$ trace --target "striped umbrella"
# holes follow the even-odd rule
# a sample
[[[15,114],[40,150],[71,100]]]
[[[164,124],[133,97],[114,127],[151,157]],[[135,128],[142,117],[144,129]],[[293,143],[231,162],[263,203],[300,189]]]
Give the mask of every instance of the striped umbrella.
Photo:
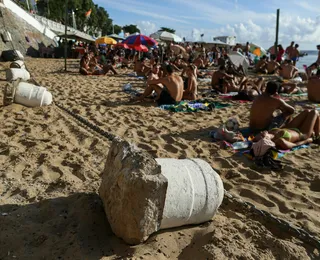
[[[132,35],[128,37],[124,40],[121,42],[128,45],[129,46],[140,46],[142,45],[148,47],[153,47],[156,45],[158,45],[157,41],[151,38],[141,34],[137,34],[139,35]]]

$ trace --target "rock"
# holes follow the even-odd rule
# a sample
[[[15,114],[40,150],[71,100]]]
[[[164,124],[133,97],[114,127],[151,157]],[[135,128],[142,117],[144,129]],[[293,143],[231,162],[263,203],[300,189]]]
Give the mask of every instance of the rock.
[[[117,138],[113,142],[110,149],[102,176],[102,182],[99,191],[110,226],[115,234],[129,244],[138,244],[145,241],[151,234],[159,230],[162,218],[168,182],[166,178],[161,173],[161,167],[149,154],[142,151],[127,142]]]

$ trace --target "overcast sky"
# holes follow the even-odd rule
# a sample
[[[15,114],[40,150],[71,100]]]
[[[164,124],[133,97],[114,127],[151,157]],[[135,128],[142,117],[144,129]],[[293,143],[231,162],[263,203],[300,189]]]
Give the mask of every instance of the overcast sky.
[[[273,44],[275,40],[276,11],[279,7],[281,12],[280,25],[280,42],[286,46],[293,40],[300,44],[300,48],[313,50],[317,44],[320,44],[320,0],[258,0],[164,0],[158,1],[132,0],[94,0],[94,2],[104,7],[109,13],[115,24],[123,25],[132,23],[137,24],[143,34],[148,35],[158,30],[161,26],[173,28],[179,36],[192,40],[200,40],[200,35],[204,33],[204,40],[211,40],[215,36],[221,36],[225,35],[236,36],[238,42],[243,42],[250,41],[261,45],[266,48]]]

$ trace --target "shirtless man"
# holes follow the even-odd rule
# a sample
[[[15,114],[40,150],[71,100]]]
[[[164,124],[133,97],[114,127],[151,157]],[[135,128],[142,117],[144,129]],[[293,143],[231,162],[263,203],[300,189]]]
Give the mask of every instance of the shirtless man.
[[[150,80],[147,81],[148,85],[144,92],[139,98],[139,100],[143,101],[142,100],[152,94],[154,90],[157,94],[157,98],[154,100],[157,101],[158,105],[171,104],[175,104],[180,101],[182,100],[183,94],[183,81],[181,77],[173,74],[173,67],[170,65],[166,65],[166,69],[168,76],[163,78]],[[163,84],[163,87],[159,86],[159,84]]]
[[[269,75],[270,74],[275,74],[277,73],[279,68],[280,68],[280,64],[278,62],[277,63],[275,59],[271,59],[267,64],[266,68]]]
[[[296,42],[292,41],[290,45],[290,46],[287,47],[285,51],[285,52],[287,55],[287,59],[291,60],[292,56],[292,54],[294,47],[294,43]]]
[[[276,82],[270,81],[267,85],[265,92],[261,95],[256,98],[253,103],[250,112],[250,127],[252,131],[257,132],[262,131],[268,129],[276,128],[280,128],[285,122],[289,120],[291,116],[295,112],[294,108],[289,105],[284,101],[273,96],[277,95],[279,86]],[[273,113],[277,110],[281,110],[282,114],[276,117],[273,116]]]
[[[316,75],[311,77],[308,82],[307,86],[308,92],[308,98],[310,101],[320,103],[320,69],[318,69]]]
[[[195,65],[192,64],[188,66],[186,70],[187,77],[184,82],[184,86],[183,99],[188,100],[196,100],[197,98],[197,82],[196,71],[197,69]]]
[[[291,60],[287,60],[287,62],[281,65],[280,70],[280,76],[284,78],[285,79],[292,79],[298,76],[299,72],[299,70],[293,65]]]
[[[299,45],[297,44],[295,44],[295,46],[292,51],[290,57],[293,63],[293,66],[296,66],[296,63],[300,55],[300,53],[298,49]]]
[[[101,75],[106,74],[111,70],[114,74],[118,74],[117,73],[112,66],[113,65],[107,64],[102,67],[101,66],[97,64],[94,67],[93,63],[90,63],[90,56],[89,54],[85,54],[82,58],[80,62],[80,71],[79,69],[80,74],[85,75]]]
[[[266,74],[267,72],[267,68],[266,68],[268,63],[267,61],[267,57],[264,55],[258,62],[255,67],[257,73],[262,73]]]
[[[225,94],[229,92],[238,91],[238,88],[233,81],[235,77],[226,73],[225,68],[224,66],[220,66],[218,71],[215,71],[212,76],[212,80],[211,83],[212,89],[214,89]]]
[[[145,57],[143,57],[139,60],[137,60],[134,66],[134,71],[136,72],[137,76],[147,76],[151,69],[151,67],[145,65]]]

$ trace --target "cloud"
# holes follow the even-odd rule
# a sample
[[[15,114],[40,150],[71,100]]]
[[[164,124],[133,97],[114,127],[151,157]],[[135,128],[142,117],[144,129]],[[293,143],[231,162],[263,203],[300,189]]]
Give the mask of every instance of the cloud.
[[[141,33],[148,36],[153,33],[157,31],[158,30],[158,26],[154,23],[149,21],[140,21],[136,22],[138,28],[140,29]]]

